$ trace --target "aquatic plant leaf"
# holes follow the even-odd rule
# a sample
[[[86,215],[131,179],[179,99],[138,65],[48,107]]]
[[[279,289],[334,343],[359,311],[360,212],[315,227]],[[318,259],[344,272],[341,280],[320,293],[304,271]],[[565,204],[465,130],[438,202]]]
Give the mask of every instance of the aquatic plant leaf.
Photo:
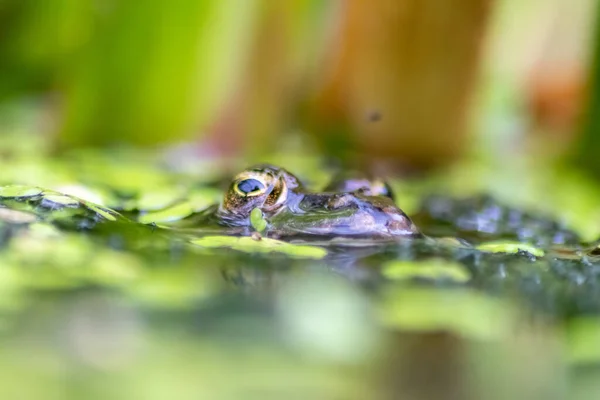
[[[536,247],[526,243],[503,241],[499,242],[492,242],[484,243],[478,246],[477,245],[477,249],[485,252],[498,253],[517,253],[520,251],[525,251],[537,257],[543,257],[545,253],[542,249]]]
[[[115,221],[117,220],[117,216],[112,214],[118,214],[112,210],[106,209],[91,203],[86,203],[86,205],[89,209],[93,211],[102,217],[110,221]]]
[[[510,304],[474,291],[465,289],[426,289],[401,287],[403,288],[392,288],[385,293],[379,309],[379,317],[383,324],[400,330],[425,332],[448,331],[464,337],[485,340],[496,340],[505,337],[511,333],[515,322],[512,308]]]
[[[80,168],[77,172],[77,176],[80,181],[96,186],[107,187],[123,193],[136,194],[157,188],[172,187],[173,178],[163,172],[156,169],[149,165],[143,167],[139,165],[131,163],[111,163],[109,159],[99,161],[96,165],[85,162],[78,164]]]
[[[132,202],[136,209],[147,211],[155,211],[163,209],[170,206],[183,197],[182,191],[175,188],[169,187],[159,191],[143,191],[137,201]]]
[[[303,245],[296,245],[268,238],[264,238],[257,240],[250,237],[211,236],[208,236],[203,238],[192,240],[191,243],[204,247],[213,248],[218,248],[222,247],[250,253],[269,253],[276,252],[285,254],[294,257],[319,259],[324,257],[328,254],[325,249],[313,246]]]
[[[117,212],[93,203],[77,198],[77,197],[46,189],[26,187],[21,187],[17,189],[13,186],[6,191],[12,197],[4,197],[0,196],[0,204],[8,209],[31,213],[41,219],[48,221],[57,221],[70,222],[70,226],[74,224],[77,218],[83,218],[82,223],[87,226],[91,226],[99,220],[118,221],[116,220],[129,221]],[[22,196],[25,192],[29,196]]]
[[[69,184],[62,184],[55,188],[56,191],[75,198],[88,202],[99,204],[107,205],[116,203],[115,196],[111,194],[109,190],[97,188],[93,188],[76,183],[71,183]]]
[[[6,186],[0,187],[0,198],[4,197],[5,198],[14,198],[31,197],[36,196],[42,194],[43,189],[33,186],[13,185]]]
[[[77,200],[69,196],[64,195],[48,194],[44,193],[44,197],[41,203],[41,205],[48,208],[71,207],[77,207],[81,205],[80,201]]]
[[[167,222],[176,221],[182,219],[191,214],[192,214],[193,210],[189,202],[185,201],[185,202],[180,203],[162,210],[147,213],[142,215],[138,217],[138,221],[145,224],[152,223]]]
[[[460,263],[435,258],[421,261],[393,261],[386,263],[382,266],[382,274],[386,277],[393,280],[400,280],[417,278],[432,279],[447,279],[458,282],[465,282],[469,280],[471,276],[467,269]]]
[[[253,228],[258,232],[264,232],[267,226],[267,222],[264,218],[263,214],[260,208],[257,207],[252,210],[250,214],[250,222]]]
[[[60,233],[54,228],[49,225],[40,223],[30,225],[36,229],[31,229],[13,239],[3,257],[4,265],[14,267],[20,274],[20,285],[33,288],[71,288],[89,284],[105,286],[119,286],[128,285],[139,277],[143,268],[141,261],[138,257],[131,253],[116,251],[99,245],[86,236],[70,233]]]
[[[211,205],[219,202],[223,195],[222,191],[211,188],[201,188],[203,189],[198,189],[191,192],[187,195],[187,198],[192,207],[194,212],[202,210]]]

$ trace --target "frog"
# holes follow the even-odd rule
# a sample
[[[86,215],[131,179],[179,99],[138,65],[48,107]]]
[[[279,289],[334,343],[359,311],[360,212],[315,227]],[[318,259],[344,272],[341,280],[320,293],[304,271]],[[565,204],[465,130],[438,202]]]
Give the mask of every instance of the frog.
[[[344,170],[337,173],[325,187],[322,191],[329,192],[354,192],[358,191],[369,196],[385,196],[395,200],[394,192],[388,182],[379,177],[367,173],[363,171],[348,171]]]
[[[421,233],[403,210],[396,205],[390,186],[382,180],[370,178],[366,176],[348,177],[337,177],[322,191],[311,191],[306,188],[299,178],[284,168],[270,164],[259,164],[250,167],[235,175],[231,180],[221,202],[204,213],[205,219],[223,227],[232,228],[232,232],[238,234],[251,234],[253,229],[251,218],[253,210],[259,209],[267,227],[262,234],[275,239],[305,238],[333,238],[388,239],[392,240],[422,237]]]

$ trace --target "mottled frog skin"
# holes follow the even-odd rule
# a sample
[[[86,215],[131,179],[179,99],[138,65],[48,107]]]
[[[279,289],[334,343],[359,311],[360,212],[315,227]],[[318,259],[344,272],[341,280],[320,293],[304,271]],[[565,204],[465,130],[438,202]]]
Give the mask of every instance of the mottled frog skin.
[[[214,215],[218,224],[230,227],[251,227],[250,214],[256,208],[260,209],[267,224],[266,235],[278,238],[305,237],[399,238],[420,236],[420,233],[407,215],[393,202],[390,187],[383,182],[360,177],[353,179],[339,179],[332,182],[324,192],[311,192],[305,189],[297,177],[282,168],[266,164],[252,167],[236,175],[233,179]]]

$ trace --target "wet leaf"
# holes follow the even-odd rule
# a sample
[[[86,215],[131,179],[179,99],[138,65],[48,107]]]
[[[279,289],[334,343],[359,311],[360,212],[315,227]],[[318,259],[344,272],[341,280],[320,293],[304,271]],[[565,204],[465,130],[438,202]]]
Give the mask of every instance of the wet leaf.
[[[252,226],[257,232],[261,233],[265,230],[267,226],[267,222],[264,218],[261,209],[257,207],[252,210],[250,214],[250,221]]]
[[[188,194],[187,198],[192,207],[194,212],[199,211],[213,204],[217,204],[223,195],[222,191],[210,188],[204,188],[195,190]]]
[[[77,200],[69,196],[63,195],[56,195],[50,194],[46,195],[44,192],[44,197],[42,201],[41,205],[48,208],[71,207],[78,207],[81,203]]]
[[[93,189],[89,187],[79,184],[65,184],[54,188],[59,192],[72,197],[88,202],[99,204],[108,204],[114,201],[109,194],[105,191],[97,189],[98,188]]]
[[[111,210],[106,209],[91,203],[86,203],[86,205],[89,209],[93,211],[105,219],[111,221],[116,221],[117,219],[117,213]]]
[[[193,210],[189,202],[186,201],[175,205],[171,207],[162,210],[151,212],[142,215],[138,218],[138,222],[146,224],[154,222],[156,223],[176,221],[182,219],[191,214],[192,214]]]
[[[485,252],[498,253],[517,253],[520,251],[525,251],[532,254],[537,257],[543,257],[545,253],[542,249],[536,247],[525,243],[515,242],[510,242],[502,241],[500,242],[492,242],[484,243],[478,246],[477,245],[477,249]]]
[[[305,245],[296,245],[268,238],[263,238],[260,240],[255,240],[250,237],[209,236],[203,238],[192,240],[191,243],[200,246],[208,248],[228,248],[249,253],[270,253],[274,252],[281,253],[294,257],[319,259],[324,257],[328,254],[325,249],[317,247]]]
[[[392,261],[387,263],[382,266],[382,274],[386,277],[393,280],[400,280],[417,278],[432,279],[446,279],[458,282],[466,282],[471,278],[470,274],[466,268],[460,263],[435,258],[421,261]]]
[[[163,209],[174,203],[183,197],[182,191],[172,187],[168,187],[158,191],[149,190],[142,192],[138,200],[133,203],[137,209],[147,211],[154,211]]]
[[[23,197],[31,197],[42,194],[43,190],[41,188],[32,186],[11,185],[9,186],[0,187],[0,197],[8,198]]]

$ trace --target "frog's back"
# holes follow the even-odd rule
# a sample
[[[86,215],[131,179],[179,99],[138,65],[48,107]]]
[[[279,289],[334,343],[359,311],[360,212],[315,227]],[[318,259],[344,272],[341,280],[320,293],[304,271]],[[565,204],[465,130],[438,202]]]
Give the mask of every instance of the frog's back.
[[[274,234],[280,237],[303,235],[308,235],[324,237],[354,237],[389,238],[401,236],[420,236],[419,232],[408,216],[397,207],[390,198],[379,196],[367,196],[357,193],[316,193],[304,195],[297,204],[289,204],[287,209],[274,216],[271,220],[271,226]]]

